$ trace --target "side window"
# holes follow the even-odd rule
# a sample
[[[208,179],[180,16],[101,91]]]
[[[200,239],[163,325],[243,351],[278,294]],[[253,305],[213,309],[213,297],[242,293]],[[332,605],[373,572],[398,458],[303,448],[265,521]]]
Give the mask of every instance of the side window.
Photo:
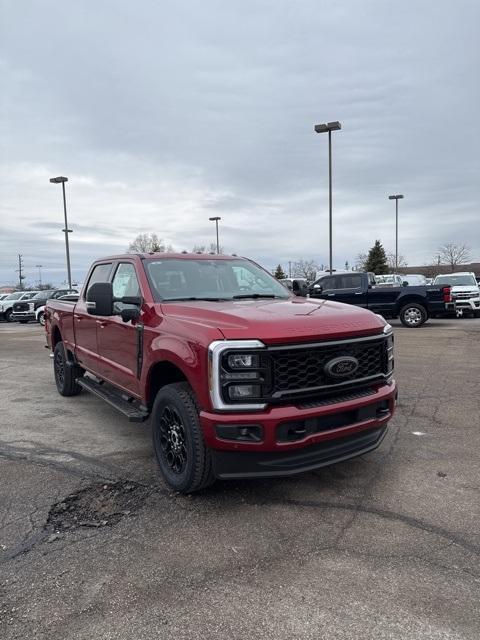
[[[337,276],[337,280],[341,280],[341,284],[338,288],[346,289],[361,288],[362,284],[362,277],[359,275],[355,275],[345,274],[347,275]]]
[[[90,288],[92,284],[99,282],[106,282],[108,281],[111,268],[112,264],[110,262],[105,264],[99,264],[95,266],[90,276],[86,290],[86,292]]]
[[[116,270],[113,280],[113,294],[115,298],[121,298],[125,296],[140,296],[141,293],[134,265],[130,263],[121,263]],[[133,305],[128,305],[118,302],[114,302],[114,311],[118,313],[124,308],[129,308]]]
[[[319,284],[322,286],[324,292],[325,291],[330,290],[338,288],[335,276],[331,276],[325,278],[321,280]]]

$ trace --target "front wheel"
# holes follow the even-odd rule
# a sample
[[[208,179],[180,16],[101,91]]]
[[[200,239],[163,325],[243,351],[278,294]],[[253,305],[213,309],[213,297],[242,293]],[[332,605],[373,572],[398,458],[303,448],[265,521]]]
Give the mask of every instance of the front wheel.
[[[198,491],[210,485],[214,480],[211,455],[210,451],[205,444],[199,418],[198,410],[193,392],[188,383],[174,383],[161,388],[155,399],[152,411],[152,431],[154,450],[161,473],[167,484],[173,489],[182,493],[189,493]]]
[[[62,341],[61,341],[56,344],[54,351],[54,372],[55,380],[58,392],[63,396],[72,396],[77,395],[81,392],[81,388],[76,382],[76,378],[81,376],[83,372],[78,366],[68,361],[66,350]]]
[[[8,309],[5,313],[5,320],[10,323],[14,321],[13,312],[13,310],[12,309]]]
[[[408,303],[400,310],[399,317],[403,325],[409,328],[416,328],[420,326],[425,323],[428,318],[427,312],[425,308],[421,305],[417,303]]]

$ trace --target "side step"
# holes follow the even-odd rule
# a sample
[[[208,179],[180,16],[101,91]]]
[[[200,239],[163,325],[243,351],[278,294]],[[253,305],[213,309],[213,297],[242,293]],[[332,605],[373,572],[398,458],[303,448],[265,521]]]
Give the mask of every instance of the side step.
[[[95,395],[103,400],[123,414],[131,422],[142,422],[148,418],[148,414],[146,410],[130,402],[120,395],[120,393],[108,387],[104,384],[100,383],[89,377],[84,376],[76,379],[77,384],[87,391]]]

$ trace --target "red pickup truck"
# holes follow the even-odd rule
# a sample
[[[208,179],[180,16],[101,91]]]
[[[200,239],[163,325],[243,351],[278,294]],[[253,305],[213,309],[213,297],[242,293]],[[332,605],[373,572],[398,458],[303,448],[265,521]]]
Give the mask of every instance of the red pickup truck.
[[[47,342],[53,353],[54,373],[58,391],[65,396],[77,395],[82,389],[93,392],[135,422],[151,418],[154,450],[165,482],[179,492],[192,492],[207,486],[216,478],[237,478],[287,476],[351,458],[375,449],[383,439],[396,402],[396,386],[393,377],[393,330],[381,317],[365,309],[325,300],[311,300],[294,296],[255,262],[234,256],[154,253],[118,255],[94,262],[77,302],[50,300],[45,311]]]

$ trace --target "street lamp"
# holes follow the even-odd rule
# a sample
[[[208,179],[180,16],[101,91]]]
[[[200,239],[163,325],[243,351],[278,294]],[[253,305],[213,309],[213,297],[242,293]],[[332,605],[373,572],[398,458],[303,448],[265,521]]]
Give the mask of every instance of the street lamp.
[[[341,123],[337,121],[315,125],[313,130],[318,133],[323,133],[328,132],[329,156],[329,272],[332,273],[333,269],[333,251],[332,247],[333,243],[332,222],[332,155],[331,132],[341,129]]]
[[[51,178],[49,182],[56,184],[62,183],[63,199],[64,210],[65,228],[62,230],[65,234],[66,256],[67,263],[68,283],[70,290],[72,287],[72,283],[70,261],[69,245],[68,234],[72,232],[72,230],[68,229],[67,216],[66,202],[65,189],[65,183],[69,178],[60,176],[59,177]]]
[[[396,245],[395,252],[395,271],[399,270],[398,269],[398,200],[404,198],[404,196],[400,194],[396,194],[398,195],[392,195],[388,196],[389,200],[395,200],[396,202],[396,228],[395,241]]]
[[[41,270],[43,266],[43,265],[38,264],[34,266],[39,269],[39,287],[41,290],[42,284],[42,279]]]
[[[219,232],[218,223],[220,219],[221,221],[221,217],[217,216],[213,217],[210,217],[209,220],[211,221],[215,221],[216,225],[216,246],[217,254],[221,253],[220,252],[219,239]]]

